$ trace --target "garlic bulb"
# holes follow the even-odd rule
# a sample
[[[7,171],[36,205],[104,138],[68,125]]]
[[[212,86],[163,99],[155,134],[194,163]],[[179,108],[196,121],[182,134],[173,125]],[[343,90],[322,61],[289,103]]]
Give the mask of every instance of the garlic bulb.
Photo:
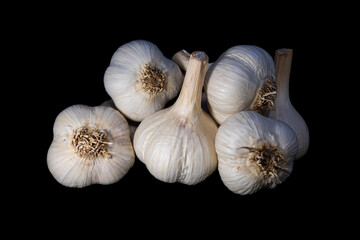
[[[135,156],[132,145],[130,141],[130,134],[129,127],[125,119],[119,112],[112,108],[103,106],[91,107],[83,105],[74,105],[61,112],[56,118],[53,129],[54,137],[48,152],[47,159],[48,168],[55,179],[60,183],[69,187],[84,187],[93,184],[110,184],[118,181],[126,174],[133,165],[135,160]]]
[[[239,45],[231,48],[224,52],[211,66],[207,72],[205,80],[205,91],[207,96],[210,113],[219,124],[223,123],[228,117],[235,113],[245,110],[252,110],[262,114],[266,113],[267,110],[273,110],[274,106],[273,102],[276,96],[276,87],[274,77],[275,70],[273,60],[269,54],[264,50],[256,46],[246,45]]]
[[[293,51],[290,49],[280,49],[275,52],[276,79],[276,84],[278,89],[277,93],[277,97],[275,100],[275,107],[276,111],[270,111],[268,116],[274,119],[280,120],[288,124],[295,132],[297,136],[298,142],[298,151],[296,155],[295,159],[299,159],[305,155],[308,149],[309,145],[309,131],[307,126],[304,120],[301,116],[296,110],[293,106],[290,101],[289,92],[289,85],[292,56]]]
[[[215,149],[215,137],[218,127],[214,120],[205,112],[201,108],[201,100],[202,90],[208,58],[204,52],[196,52],[192,53],[179,97],[173,105],[150,116],[141,122],[135,133],[134,140],[134,146],[137,157],[146,165],[150,173],[158,179],[162,181],[171,183],[178,182],[190,185],[198,183],[202,181],[216,170],[217,160]]]
[[[107,69],[104,76],[104,83],[106,91],[110,95],[116,106],[124,116],[134,121],[141,121],[146,117],[159,110],[165,106],[166,102],[174,98],[179,92],[181,88],[183,80],[183,76],[179,67],[172,61],[164,57],[161,51],[153,43],[142,40],[135,40],[123,45],[116,51],[112,57],[110,65]]]
[[[285,123],[265,117],[253,111],[242,111],[231,116],[220,126],[216,136],[216,140],[215,145],[218,158],[218,168],[221,179],[227,188],[235,193],[243,195],[253,193],[263,188],[273,188],[278,184],[282,182],[292,173],[293,161],[297,151],[297,139],[294,131]]]

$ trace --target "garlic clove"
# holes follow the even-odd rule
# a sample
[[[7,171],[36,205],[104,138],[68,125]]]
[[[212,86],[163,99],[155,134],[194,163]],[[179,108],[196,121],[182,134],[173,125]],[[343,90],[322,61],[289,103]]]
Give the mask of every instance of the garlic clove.
[[[215,145],[218,158],[218,168],[221,179],[227,188],[237,194],[245,195],[253,193],[263,188],[273,188],[277,185],[285,180],[292,173],[293,161],[297,151],[297,139],[294,131],[285,123],[268,118],[252,111],[242,111],[231,116],[220,126],[216,136],[216,140]]]
[[[144,119],[140,124],[135,133],[134,140],[134,146],[137,157],[146,165],[149,171],[153,176],[162,181],[171,183],[178,182],[190,185],[198,183],[202,181],[216,170],[217,162],[215,147],[215,138],[217,126],[213,119],[205,112],[201,108],[201,101],[202,89],[208,58],[206,54],[202,52],[194,52],[191,56],[181,92],[175,103],[171,106],[158,112]]]
[[[275,111],[269,111],[269,117],[278,120],[280,120],[286,123],[295,131],[298,141],[298,151],[296,155],[295,159],[299,159],[305,155],[308,149],[309,145],[309,131],[306,123],[300,114],[296,110],[291,103],[289,93],[289,87],[290,73],[293,53],[292,49],[278,49],[275,53],[276,78],[277,92],[277,97],[275,100]]]
[[[161,109],[165,106],[166,102],[176,97],[180,90],[183,80],[183,76],[179,67],[172,61],[164,56],[157,46],[150,42],[142,40],[135,40],[121,46],[113,55],[110,65],[107,69],[104,76],[104,83],[106,91],[110,95],[116,106],[125,117],[134,121],[142,121],[144,118]]]
[[[48,151],[47,162],[49,170],[55,179],[64,186],[81,188],[93,184],[110,184],[118,181],[126,174],[133,165],[135,160],[135,156],[130,139],[130,133],[128,125],[124,117],[117,111],[112,108],[103,106],[94,107],[90,107],[83,105],[74,105],[61,112],[57,117],[54,124],[54,138]]]

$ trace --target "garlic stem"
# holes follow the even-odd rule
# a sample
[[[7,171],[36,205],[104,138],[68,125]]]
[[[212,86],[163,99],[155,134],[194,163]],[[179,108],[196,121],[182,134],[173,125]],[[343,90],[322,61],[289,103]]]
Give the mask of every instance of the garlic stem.
[[[178,98],[174,106],[174,110],[180,114],[188,118],[196,117],[202,112],[201,105],[202,90],[208,62],[208,57],[205,52],[197,51],[191,54],[188,65],[182,88]]]
[[[283,48],[285,49],[280,49],[276,50],[274,59],[275,65],[276,84],[278,89],[282,90],[277,92],[277,96],[275,102],[278,102],[289,101],[289,83],[290,75],[292,60],[293,50],[291,49],[287,49]]]
[[[172,60],[174,62],[184,71],[187,71],[187,69],[189,62],[191,54],[189,53],[185,50],[182,50],[173,55]],[[210,67],[212,63],[208,63],[207,69],[208,68]]]
[[[192,55],[185,50],[182,50],[173,55],[172,60],[174,62],[184,71],[186,71],[188,63],[189,63],[190,55]]]
[[[276,83],[278,91],[277,92],[277,96],[275,100],[275,111],[269,111],[269,117],[274,119],[283,121],[291,127],[295,132],[297,137],[298,143],[298,150],[295,159],[299,159],[305,155],[308,149],[309,145],[309,131],[306,123],[300,114],[296,110],[291,103],[289,95],[289,86],[290,74],[292,59],[293,49],[278,49],[275,53],[275,59],[274,57],[275,67]]]

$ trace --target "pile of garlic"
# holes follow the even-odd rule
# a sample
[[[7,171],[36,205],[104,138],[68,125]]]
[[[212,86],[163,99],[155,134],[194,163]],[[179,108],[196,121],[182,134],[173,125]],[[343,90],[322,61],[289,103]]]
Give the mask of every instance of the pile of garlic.
[[[48,151],[47,162],[50,172],[60,184],[70,187],[83,187],[93,184],[110,184],[119,181],[130,169],[134,164],[136,156],[156,179],[169,183],[178,182],[190,185],[196,184],[204,180],[218,169],[222,181],[227,188],[233,192],[241,195],[253,193],[263,188],[273,188],[287,178],[291,173],[294,160],[303,157],[308,149],[309,133],[305,122],[290,103],[288,87],[292,55],[292,49],[278,49],[275,54],[275,63],[266,51],[256,46],[244,45],[232,47],[226,51],[213,63],[208,63],[208,57],[205,52],[197,51],[190,54],[183,50],[173,55],[171,60],[165,57],[155,44],[142,40],[135,40],[121,46],[114,54],[104,76],[105,88],[111,99],[96,107],[81,105],[70,106],[59,114],[54,123],[54,138]],[[164,109],[167,102],[175,98],[175,103]],[[205,102],[209,112],[203,110]]]

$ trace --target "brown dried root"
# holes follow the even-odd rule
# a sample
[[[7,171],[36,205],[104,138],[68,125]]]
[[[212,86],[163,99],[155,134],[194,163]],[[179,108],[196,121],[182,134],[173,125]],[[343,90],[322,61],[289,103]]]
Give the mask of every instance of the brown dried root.
[[[108,140],[108,137],[106,131],[88,127],[83,127],[73,130],[73,134],[72,145],[74,147],[75,151],[79,156],[88,160],[94,160],[99,157],[104,157],[111,158],[111,155],[109,153],[108,145],[111,144]]]
[[[281,170],[289,173],[289,169],[283,167],[287,161],[285,159],[277,148],[269,144],[265,144],[258,148],[253,148],[245,147],[252,155],[251,160],[253,164],[257,167],[261,174],[264,178],[264,180],[270,183],[280,183],[278,175],[278,171]]]
[[[141,76],[140,80],[142,84],[142,88],[148,93],[151,94],[155,94],[164,90],[164,87],[165,75],[162,70],[158,69],[147,64],[144,67],[141,72]]]
[[[275,110],[275,106],[274,103],[277,93],[277,88],[276,83],[271,77],[269,80],[264,83],[262,87],[258,92],[258,97],[254,105],[252,110],[257,112],[263,115],[267,110]]]

